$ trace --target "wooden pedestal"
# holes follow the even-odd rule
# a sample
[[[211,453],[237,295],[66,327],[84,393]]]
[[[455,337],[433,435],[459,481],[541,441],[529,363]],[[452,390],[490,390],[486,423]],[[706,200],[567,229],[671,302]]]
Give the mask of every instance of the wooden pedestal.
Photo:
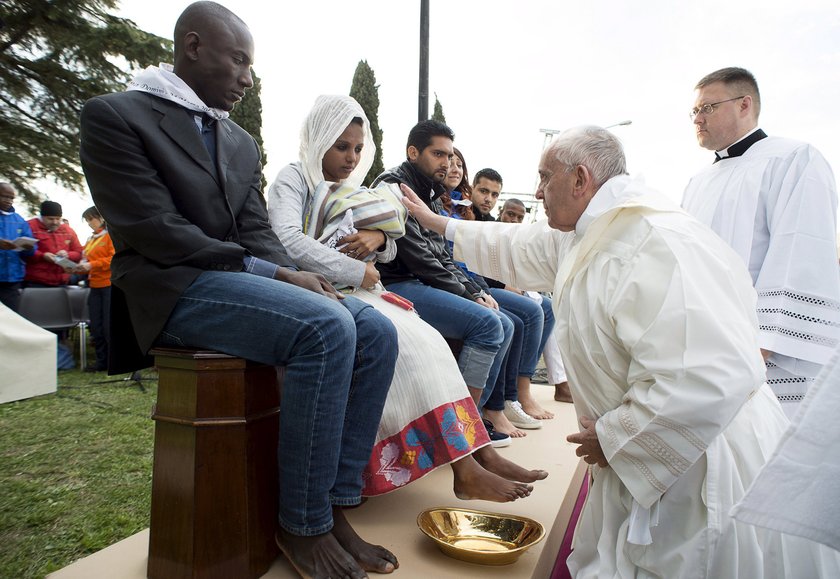
[[[159,373],[159,390],[152,418],[156,420],[148,566],[147,576],[154,579],[218,579],[256,578],[265,573],[279,552],[274,541],[278,508],[277,444],[279,434],[280,379],[275,368],[215,352],[180,349],[158,349],[153,351]]]

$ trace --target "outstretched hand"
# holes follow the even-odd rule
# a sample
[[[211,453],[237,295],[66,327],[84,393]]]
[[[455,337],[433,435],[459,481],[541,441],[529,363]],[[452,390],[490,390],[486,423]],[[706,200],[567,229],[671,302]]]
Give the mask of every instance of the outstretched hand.
[[[583,429],[581,432],[567,436],[567,441],[576,444],[580,445],[576,450],[576,455],[582,457],[587,464],[596,464],[600,467],[607,467],[608,463],[598,439],[595,425],[596,421],[586,416],[581,416],[580,423]]]
[[[425,228],[444,234],[447,222],[449,218],[439,215],[432,211],[416,194],[411,188],[404,184],[400,184],[400,188],[404,195],[402,202],[410,214]]]

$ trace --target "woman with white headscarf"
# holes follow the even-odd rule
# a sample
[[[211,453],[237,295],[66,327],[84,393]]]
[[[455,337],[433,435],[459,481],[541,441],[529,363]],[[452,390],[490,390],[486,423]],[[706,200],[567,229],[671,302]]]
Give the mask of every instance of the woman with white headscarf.
[[[528,483],[546,477],[545,471],[527,470],[501,457],[491,446],[477,409],[444,338],[413,311],[411,304],[383,290],[373,260],[390,261],[395,255],[393,220],[405,220],[398,194],[385,185],[373,190],[358,187],[374,161],[375,147],[367,119],[360,105],[350,97],[338,95],[319,96],[301,128],[300,161],[282,168],[268,192],[268,208],[271,225],[299,268],[323,274],[330,282],[377,308],[395,324],[399,337],[399,357],[371,459],[365,471],[363,495],[371,496],[393,491],[445,464],[451,464],[454,472],[454,492],[460,498],[505,502],[529,495],[532,488]],[[379,200],[379,209],[369,209],[375,200]],[[387,206],[395,207],[392,215],[388,215]]]

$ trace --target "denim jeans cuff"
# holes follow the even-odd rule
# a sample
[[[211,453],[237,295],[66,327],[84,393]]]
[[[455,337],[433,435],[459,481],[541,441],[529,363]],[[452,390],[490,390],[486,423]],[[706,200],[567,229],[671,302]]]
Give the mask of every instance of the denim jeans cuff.
[[[475,388],[483,388],[486,382],[497,351],[483,349],[468,345],[464,345],[459,356],[458,364],[465,382],[469,386]]]
[[[352,497],[337,497],[330,494],[330,502],[333,506],[337,506],[348,507],[357,506],[361,504],[362,498],[360,495]]]
[[[286,531],[294,535],[307,537],[320,535],[328,532],[333,528],[334,524],[331,519],[329,523],[314,527],[298,527],[285,523],[282,518],[278,518],[279,525]]]

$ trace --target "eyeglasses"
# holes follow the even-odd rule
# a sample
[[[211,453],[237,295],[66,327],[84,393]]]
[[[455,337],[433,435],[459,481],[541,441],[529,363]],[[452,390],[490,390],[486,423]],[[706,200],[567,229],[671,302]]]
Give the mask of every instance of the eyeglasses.
[[[744,98],[744,97],[748,95],[741,95],[743,96],[736,97],[713,103],[709,103],[705,104],[700,107],[693,108],[689,114],[690,119],[694,119],[698,114],[711,115],[715,111],[717,106],[724,103]]]

